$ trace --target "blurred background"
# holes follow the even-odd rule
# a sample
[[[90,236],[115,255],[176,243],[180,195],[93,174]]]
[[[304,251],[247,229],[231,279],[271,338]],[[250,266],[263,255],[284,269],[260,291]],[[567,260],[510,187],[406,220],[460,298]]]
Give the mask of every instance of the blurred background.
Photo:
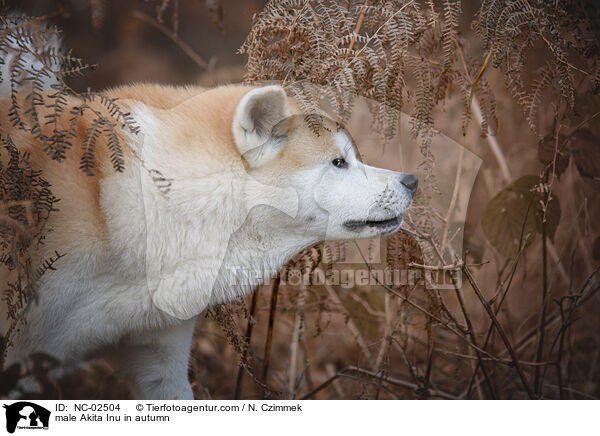
[[[73,50],[74,56],[85,57],[85,62],[96,67],[84,77],[70,83],[77,89],[83,91],[89,87],[95,90],[137,82],[148,81],[173,84],[205,84],[209,86],[218,83],[238,82],[243,80],[244,59],[238,52],[250,29],[253,15],[261,10],[265,1],[189,1],[167,2],[163,13],[159,12],[160,2],[134,1],[25,1],[5,2],[6,10],[15,11],[37,16],[51,15],[50,21],[64,31],[63,38],[66,47]],[[176,27],[177,40],[184,44],[207,64],[212,61],[210,71],[199,66],[169,35],[175,34]]]
[[[600,305],[597,270],[600,260],[598,185],[598,89],[587,85],[577,89],[577,123],[588,130],[570,139],[571,156],[550,189],[560,200],[560,222],[551,241],[538,234],[516,259],[497,247],[481,226],[492,199],[514,181],[525,175],[539,176],[554,158],[554,147],[538,133],[550,130],[555,122],[554,100],[538,102],[538,132],[532,132],[522,107],[505,85],[505,69],[484,63],[485,78],[494,95],[496,124],[492,136],[475,120],[464,131],[462,93],[453,86],[432,110],[433,124],[448,148],[436,156],[438,194],[424,195],[416,204],[417,210],[433,198],[441,204],[438,214],[445,215],[453,196],[459,147],[463,144],[469,154],[457,195],[458,211],[445,217],[456,225],[457,258],[446,258],[447,264],[469,265],[468,278],[462,273],[462,290],[428,291],[422,284],[385,286],[299,285],[284,278],[274,296],[273,283],[261,286],[256,295],[213,309],[199,318],[189,373],[197,399],[255,398],[378,399],[445,398],[528,398],[527,385],[541,398],[587,399],[600,397]],[[68,82],[76,91],[96,90],[144,81],[178,85],[213,86],[244,81],[248,58],[238,52],[253,25],[253,16],[264,9],[266,2],[256,0],[156,1],[114,0],[4,1],[4,10],[45,17],[63,31],[64,45],[94,68]],[[420,233],[417,212],[413,232],[355,245],[334,244],[301,254],[288,267],[299,275],[318,269],[325,271],[364,267],[354,253],[353,261],[345,261],[348,250],[378,250],[373,262],[400,269],[427,263],[427,237],[438,238],[431,229]],[[97,399],[129,398],[130,392],[110,352],[57,381],[44,376],[48,368],[60,364],[47,356],[32,356],[31,371],[39,381],[39,391],[23,392],[23,398]],[[366,162],[384,167],[395,161],[419,173],[420,142],[411,137],[408,118],[393,144],[366,132],[371,123],[365,110],[364,117],[354,116],[348,125]],[[458,28],[463,50],[483,62],[487,48],[471,26],[482,1],[464,0]],[[548,56],[542,52],[532,55],[524,75],[534,77]],[[435,8],[443,15],[443,3],[422,1],[418,7]],[[15,372],[4,372],[0,381],[8,385]]]

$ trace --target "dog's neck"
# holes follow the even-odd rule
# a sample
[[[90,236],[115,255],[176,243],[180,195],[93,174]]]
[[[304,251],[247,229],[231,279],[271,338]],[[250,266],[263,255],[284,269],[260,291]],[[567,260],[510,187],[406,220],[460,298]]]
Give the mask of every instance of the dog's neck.
[[[263,223],[270,222],[264,219],[263,213],[277,214],[281,212],[264,210],[250,214],[244,223],[230,238],[213,294],[213,303],[222,303],[252,292],[258,285],[264,283],[276,275],[285,264],[297,253],[320,240],[317,236],[318,232],[313,229],[304,228],[300,229],[289,224],[293,219],[279,216],[283,222],[288,221],[287,225],[265,228]]]

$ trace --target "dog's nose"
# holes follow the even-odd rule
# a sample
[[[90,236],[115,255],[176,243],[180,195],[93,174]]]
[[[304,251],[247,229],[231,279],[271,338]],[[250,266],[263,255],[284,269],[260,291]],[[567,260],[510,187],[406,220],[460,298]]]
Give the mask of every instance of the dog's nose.
[[[418,184],[418,178],[412,174],[402,175],[400,181],[403,186],[407,188],[410,193],[412,194],[416,191]]]

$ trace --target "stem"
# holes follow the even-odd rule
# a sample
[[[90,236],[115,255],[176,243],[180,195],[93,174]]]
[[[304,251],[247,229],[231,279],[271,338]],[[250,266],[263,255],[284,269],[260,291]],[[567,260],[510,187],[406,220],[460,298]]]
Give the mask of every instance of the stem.
[[[474,332],[473,326],[470,318],[466,309],[465,303],[461,293],[456,283],[455,284],[455,293],[459,302],[468,330],[472,343],[478,346]],[[488,375],[484,365],[482,355],[477,349],[473,349],[476,355],[478,360],[478,364],[482,371],[486,385],[492,398],[495,399],[496,397],[495,393]]]
[[[497,139],[496,136],[491,133],[488,127],[488,131],[484,133],[486,133],[486,139],[495,158],[501,171],[502,175],[504,179],[507,183],[512,180],[512,176],[507,163],[506,159]],[[473,96],[472,103],[471,107],[476,118],[481,127],[483,122],[483,118],[478,100],[475,95]]]
[[[464,155],[465,147],[463,143],[459,150],[459,154],[456,172],[455,177],[454,188],[452,194],[451,201],[446,214],[445,219],[445,223],[443,231],[443,234],[440,246],[440,251],[443,255],[444,252],[451,220],[456,204],[461,177]]]
[[[367,342],[365,341],[358,328],[352,319],[346,308],[344,304],[333,287],[327,283],[324,283],[324,286],[328,292],[332,300],[343,309],[348,320],[347,325],[350,331],[354,337],[357,343],[360,347],[363,353],[368,361],[370,366],[373,364],[373,358],[371,353],[368,348]]]
[[[433,363],[433,359],[435,348],[435,336],[433,323],[430,319],[427,326],[427,365],[423,384],[422,393],[422,398],[427,400],[430,382]]]
[[[365,0],[358,19],[351,42],[350,42],[347,57],[353,49],[356,41],[356,36],[360,30],[362,26],[366,12],[367,8],[366,7],[368,3],[368,0]]]
[[[561,328],[559,343],[558,354],[556,364],[557,375],[559,390],[559,399],[565,399],[564,393],[564,389],[562,377],[562,361],[566,328]],[[565,324],[565,319],[562,307],[562,303],[561,303],[560,310],[561,314],[561,318],[563,321],[563,327]]]
[[[384,299],[385,297],[384,306],[384,317],[385,321],[384,330],[383,340],[378,353],[375,363],[375,367],[377,371],[381,371],[384,359],[386,356],[386,351],[389,347],[391,342],[391,336],[393,332],[392,321],[392,315],[390,307],[392,303],[391,298],[389,293],[386,293]],[[365,307],[368,304],[364,301]]]
[[[244,366],[246,363],[252,335],[254,322],[258,296],[260,288],[261,287],[257,287],[251,298],[250,315],[247,326],[245,337],[246,346],[242,353],[241,360],[241,364],[239,368],[236,383],[235,390],[235,394],[234,398],[238,400],[240,396],[243,376],[244,372]]]
[[[360,49],[354,57],[353,60],[356,60],[360,54],[364,51],[373,38],[378,34],[380,30],[384,27],[393,19],[407,7],[409,6],[417,0],[411,0],[407,3],[406,3],[389,18],[386,22],[381,25],[371,36],[368,36],[364,46]]]
[[[303,322],[304,314],[305,295],[306,291],[305,286],[301,286],[296,307],[296,312],[295,316],[294,329],[292,338],[292,342],[290,346],[290,359],[289,382],[290,397],[295,400],[296,392],[297,365],[299,344],[300,338],[302,334],[304,321]]]
[[[545,332],[546,326],[546,301],[548,292],[547,273],[547,251],[546,240],[547,234],[546,221],[544,218],[542,221],[542,303],[541,312],[538,330],[539,338],[536,353],[536,362],[541,362],[542,358]],[[540,398],[542,389],[541,376],[541,367],[535,367],[534,384],[537,397]],[[549,191],[546,195],[545,203],[547,204],[548,201]]]
[[[344,376],[348,373],[355,373],[363,375],[367,377],[375,379],[374,383],[378,383],[378,380],[381,379],[387,383],[397,386],[407,388],[417,392],[422,388],[419,385],[390,377],[381,377],[381,375],[377,373],[353,366],[350,366],[343,369],[301,398],[303,400],[309,399],[317,393],[325,388],[338,378]],[[456,396],[439,390],[429,389],[427,394],[432,397],[437,397],[447,399],[459,399]]]
[[[269,366],[271,348],[275,315],[280,281],[280,277],[278,274],[273,283],[271,295],[271,301],[268,327],[266,340],[265,344],[263,365],[262,372],[262,381],[260,395],[261,399],[265,399],[266,390],[265,389]]]
[[[509,353],[516,371],[530,399],[534,399],[535,395],[526,379],[520,366],[515,352],[506,333],[496,317],[493,310],[485,299],[467,266],[465,264],[463,271],[472,288],[494,324],[506,348]]]
[[[156,21],[141,11],[135,10],[133,13],[133,17],[138,19],[154,27],[166,36],[173,42],[197,65],[202,69],[210,71],[214,68],[215,60],[213,57],[208,63],[199,55],[184,41],[174,32],[162,24]]]

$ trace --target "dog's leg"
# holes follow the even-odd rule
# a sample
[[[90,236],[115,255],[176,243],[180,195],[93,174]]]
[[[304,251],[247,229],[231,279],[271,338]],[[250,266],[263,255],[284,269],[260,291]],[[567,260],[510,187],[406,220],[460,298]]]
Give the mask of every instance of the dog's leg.
[[[193,400],[193,394],[188,379],[188,364],[195,321],[195,317],[171,328],[147,335],[127,344],[123,359],[125,369],[132,379],[136,396],[145,399],[180,399]]]

